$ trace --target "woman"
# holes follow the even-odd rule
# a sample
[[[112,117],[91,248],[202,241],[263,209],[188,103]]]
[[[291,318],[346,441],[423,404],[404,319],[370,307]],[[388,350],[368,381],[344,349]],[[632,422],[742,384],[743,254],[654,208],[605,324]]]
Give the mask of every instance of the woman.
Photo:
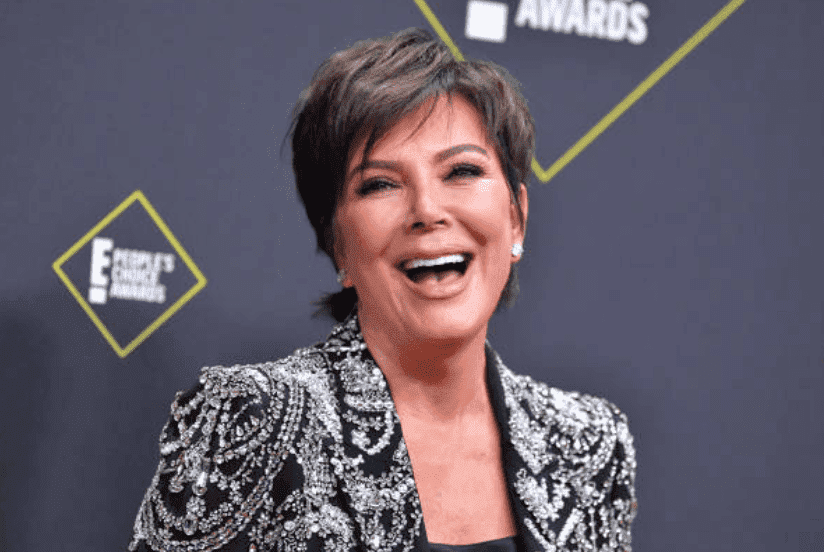
[[[327,340],[276,362],[245,366],[204,368],[198,388],[177,396],[160,440],[161,463],[138,513],[130,550],[405,550],[630,550],[630,523],[634,517],[634,452],[625,417],[608,401],[555,389],[509,371],[486,341],[488,321],[498,306],[512,299],[518,288],[513,264],[520,260],[528,211],[526,181],[534,145],[534,126],[515,82],[504,69],[487,62],[455,62],[446,47],[422,30],[407,30],[383,39],[362,42],[327,59],[300,98],[291,134],[296,183],[321,249],[334,262],[343,290],[327,298],[323,308],[340,322]]]

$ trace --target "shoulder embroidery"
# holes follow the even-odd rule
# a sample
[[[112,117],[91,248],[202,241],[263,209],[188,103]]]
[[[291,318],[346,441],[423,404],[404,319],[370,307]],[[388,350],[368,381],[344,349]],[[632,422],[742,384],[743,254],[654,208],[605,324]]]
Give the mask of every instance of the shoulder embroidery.
[[[407,453],[386,381],[367,351],[355,315],[335,328],[326,342],[298,350],[285,359],[258,365],[204,368],[199,386],[192,392],[176,396],[170,418],[161,435],[161,461],[136,520],[130,549],[135,551],[142,540],[153,550],[213,551],[242,542],[252,552],[267,550],[345,552],[363,547],[378,552],[411,551],[421,533],[423,519]]]
[[[504,391],[509,429],[513,447],[527,467],[515,471],[514,486],[516,493],[533,517],[524,520],[524,525],[537,541],[548,550],[629,550],[630,537],[629,526],[635,514],[634,495],[635,453],[624,415],[608,401],[576,392],[565,392],[536,381],[526,375],[516,375],[507,369],[496,355],[495,359]]]
[[[251,520],[261,515],[273,480],[264,474],[277,474],[282,466],[283,448],[292,438],[297,428],[297,418],[302,406],[299,394],[289,393],[285,384],[272,382],[263,366],[204,368],[198,388],[192,393],[178,394],[172,405],[170,418],[160,437],[161,460],[137,517],[131,549],[135,549],[140,539],[156,550],[184,546],[192,550],[213,550],[226,544],[247,528]]]

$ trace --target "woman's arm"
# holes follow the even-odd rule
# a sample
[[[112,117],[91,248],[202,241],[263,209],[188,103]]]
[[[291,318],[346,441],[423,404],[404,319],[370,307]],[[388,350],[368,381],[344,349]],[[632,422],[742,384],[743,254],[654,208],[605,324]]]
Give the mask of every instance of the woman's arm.
[[[632,436],[629,431],[626,416],[613,405],[608,404],[612,411],[617,437],[612,457],[604,470],[612,482],[611,487],[607,489],[603,500],[596,509],[595,526],[599,528],[596,540],[600,542],[609,541],[611,551],[631,552],[631,525],[636,515],[637,506],[635,491],[636,460]]]
[[[253,367],[205,368],[198,386],[186,393],[178,393],[171,407],[171,415],[160,436],[160,463],[140,507],[129,547],[130,551],[200,550],[250,550],[250,545],[266,538],[259,530],[275,521],[261,519],[265,511],[273,511],[295,485],[296,468],[283,455],[294,436],[299,418],[289,400],[290,388],[282,383],[273,382],[262,369]],[[277,481],[277,491],[271,491]]]

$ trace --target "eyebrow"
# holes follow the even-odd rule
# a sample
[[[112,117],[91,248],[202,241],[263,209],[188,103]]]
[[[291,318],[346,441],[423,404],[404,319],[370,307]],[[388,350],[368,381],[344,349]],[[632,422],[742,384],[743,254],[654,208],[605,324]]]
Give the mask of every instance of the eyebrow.
[[[490,157],[485,149],[473,144],[463,144],[461,145],[455,146],[443,151],[436,156],[437,161],[441,162],[459,153],[466,151],[474,151],[480,153],[485,156]]]
[[[461,144],[447,149],[439,153],[435,156],[435,160],[440,163],[449,158],[465,151],[472,151],[477,152],[489,158],[488,152],[483,148],[479,146],[471,144]],[[348,178],[352,178],[357,173],[362,172],[370,168],[382,168],[397,171],[399,168],[399,164],[391,161],[367,160],[354,167],[350,173]]]

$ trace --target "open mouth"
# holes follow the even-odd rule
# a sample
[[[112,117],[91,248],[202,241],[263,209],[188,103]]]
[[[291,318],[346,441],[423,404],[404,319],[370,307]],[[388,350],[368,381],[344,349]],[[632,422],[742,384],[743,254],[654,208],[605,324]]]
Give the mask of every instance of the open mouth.
[[[449,276],[460,277],[465,274],[472,259],[472,255],[468,253],[446,255],[433,259],[416,259],[405,261],[400,264],[399,269],[406,274],[409,279],[416,283],[420,283],[429,279],[433,279],[440,282]]]

